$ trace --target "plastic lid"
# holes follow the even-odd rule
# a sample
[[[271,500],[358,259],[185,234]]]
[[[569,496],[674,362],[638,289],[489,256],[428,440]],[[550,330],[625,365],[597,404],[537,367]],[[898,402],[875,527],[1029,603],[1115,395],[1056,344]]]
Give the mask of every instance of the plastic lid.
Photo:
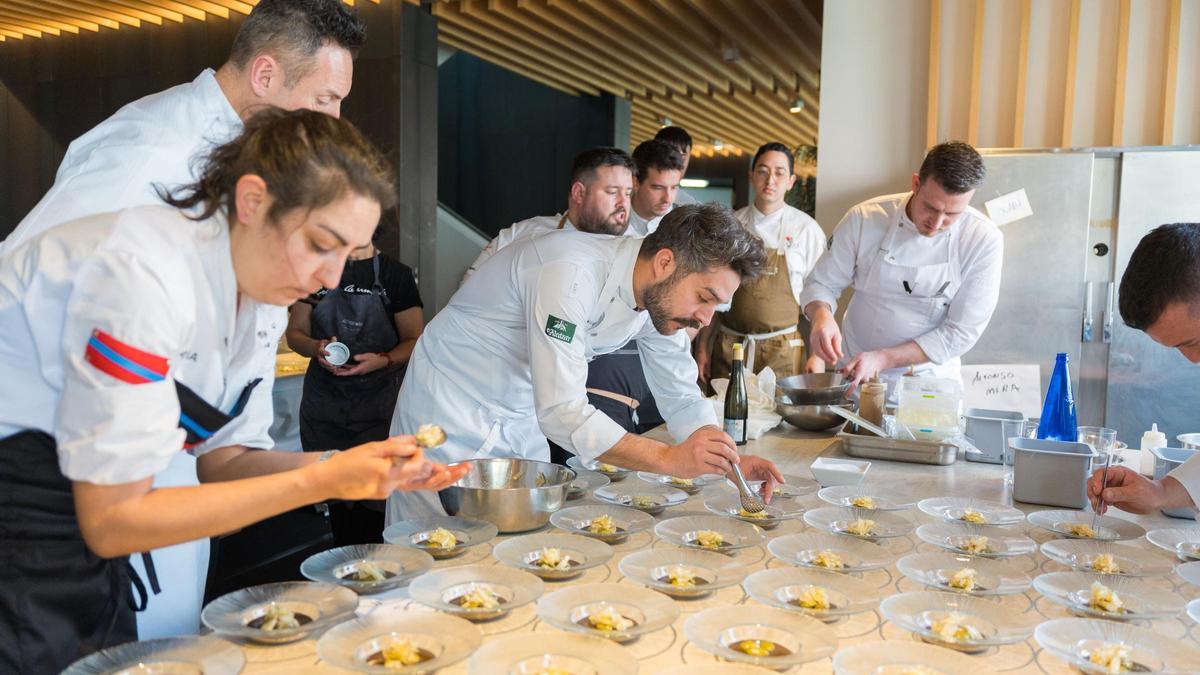
[[[1157,440],[1165,443],[1166,437],[1164,433],[1158,430],[1156,422],[1152,424],[1152,429],[1143,433],[1143,442]]]

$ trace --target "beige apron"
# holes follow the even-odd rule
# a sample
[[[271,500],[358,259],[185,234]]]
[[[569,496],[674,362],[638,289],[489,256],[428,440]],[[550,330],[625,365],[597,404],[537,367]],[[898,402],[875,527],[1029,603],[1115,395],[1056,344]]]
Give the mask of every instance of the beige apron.
[[[792,287],[785,252],[780,248],[769,253],[763,273],[756,281],[742,284],[733,297],[730,310],[720,315],[715,345],[710,370],[712,379],[729,377],[733,343],[746,342],[746,364],[750,372],[756,373],[769,366],[779,378],[803,372],[803,341],[797,325],[800,312]]]

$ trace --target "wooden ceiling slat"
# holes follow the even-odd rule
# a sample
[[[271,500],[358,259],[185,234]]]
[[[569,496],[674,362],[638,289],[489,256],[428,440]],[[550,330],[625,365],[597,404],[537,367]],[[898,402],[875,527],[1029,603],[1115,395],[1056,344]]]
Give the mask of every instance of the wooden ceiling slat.
[[[6,29],[0,28],[0,41],[4,41],[6,39],[11,38],[19,40],[24,40],[24,35],[18,32],[12,31]]]
[[[626,68],[647,78],[659,80],[669,87],[682,92],[687,90],[688,86],[703,87],[703,81],[696,79],[689,80],[682,74],[667,67],[606,33],[575,21],[565,14],[556,11],[544,0],[517,0],[517,6],[519,10],[539,20],[543,20],[555,30],[559,31],[584,45],[592,45],[606,56],[624,64]]]
[[[550,87],[576,97],[582,93],[599,95],[598,91],[583,91],[580,84],[567,79],[561,79],[557,73],[541,72],[520,62],[511,60],[507,55],[495,52],[489,48],[472,42],[469,38],[464,38],[451,26],[441,26],[440,32],[444,42],[453,47],[495,64]]]
[[[0,29],[12,33],[27,37],[40,38],[42,37],[43,32],[26,26],[7,23],[0,21]]]
[[[176,12],[190,18],[201,21],[206,20],[206,12],[193,6],[172,0],[142,0],[143,2]]]
[[[531,17],[517,7],[516,0],[487,0],[488,10],[507,20],[520,26],[529,34],[535,35],[540,39],[549,41],[572,57],[590,62],[636,80],[636,85],[630,89],[643,88],[661,94],[665,93],[670,84],[653,77],[647,77],[631,59],[622,58],[627,54],[622,50],[600,54],[589,50],[590,46],[571,39],[565,33],[553,29],[543,22]],[[680,91],[685,88],[679,83]]]
[[[68,23],[98,33],[100,26],[114,30],[119,29],[120,24],[113,20],[92,14],[77,8],[65,9],[59,9],[37,0],[4,0],[5,4],[20,9],[26,13],[53,19],[63,23]]]
[[[628,92],[645,93],[645,88],[618,71],[588,58],[585,63],[575,59],[565,59],[561,52],[530,35],[518,26],[487,9],[485,0],[466,0],[457,4],[458,14],[441,10],[448,5],[434,5],[434,13],[440,17],[451,17],[461,25],[465,22],[478,34],[490,36],[497,34],[504,36],[503,45],[518,57],[522,55],[528,57],[533,56],[543,63],[553,64],[600,89],[620,97],[626,97]]]
[[[50,7],[55,7],[65,11],[78,10],[84,12],[84,17],[88,13],[115,21],[119,23],[133,27],[140,27],[141,19],[130,14],[109,10],[86,1],[56,0],[40,0],[41,4]]]
[[[184,19],[184,14],[150,4],[141,0],[95,0],[98,2],[102,2],[110,6],[116,11],[123,11],[131,13],[141,19],[160,26],[163,19],[178,23],[182,23]]]
[[[490,35],[485,31],[480,31],[463,21],[461,16],[444,13],[438,16],[441,21],[440,28],[454,31],[461,38],[481,45],[494,53],[504,54],[509,61],[529,63],[535,72],[554,73],[560,81],[571,83],[577,83],[594,95],[598,95],[615,87],[601,78],[593,76],[572,65],[526,49],[516,48],[508,41]],[[436,9],[447,5],[435,5]],[[454,10],[439,10],[444,12]]]
[[[244,2],[240,0],[208,0],[211,4],[216,4],[243,15],[248,15],[258,0],[253,0],[253,2]]]
[[[8,30],[18,32],[24,35],[29,35],[23,31],[16,29],[23,28],[38,32],[40,34],[44,33],[56,36],[60,35],[63,29],[50,24],[51,23],[30,20],[19,16],[15,16],[7,10],[0,6],[0,21],[7,25]],[[68,28],[74,28],[77,32],[77,28],[71,26]],[[43,37],[40,35],[31,37]]]
[[[95,32],[99,30],[99,26],[91,23],[91,27],[81,26],[75,21],[61,21],[42,12],[27,11],[25,7],[9,6],[4,11],[11,17],[18,18],[24,22],[28,22],[52,26],[61,30],[77,34],[82,27]]]

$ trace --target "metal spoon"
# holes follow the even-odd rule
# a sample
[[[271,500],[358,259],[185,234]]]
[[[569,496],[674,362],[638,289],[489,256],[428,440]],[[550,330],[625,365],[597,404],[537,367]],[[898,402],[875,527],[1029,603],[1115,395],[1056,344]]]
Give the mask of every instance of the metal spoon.
[[[752,513],[757,513],[763,511],[764,505],[754,494],[750,489],[738,464],[733,464],[732,466],[735,479],[739,492],[741,508],[747,512]]]

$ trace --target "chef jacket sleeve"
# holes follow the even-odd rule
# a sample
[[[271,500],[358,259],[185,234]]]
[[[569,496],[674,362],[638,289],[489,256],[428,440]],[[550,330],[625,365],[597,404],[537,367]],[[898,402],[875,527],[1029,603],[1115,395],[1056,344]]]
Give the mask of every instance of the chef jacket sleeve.
[[[462,281],[464,282],[469,278],[489,259],[505,246],[512,242],[514,238],[514,227],[509,227],[501,230],[496,237],[491,240],[484,248],[474,262],[467,268]]]
[[[969,240],[963,242],[964,253],[960,255],[963,262],[961,287],[952,300],[946,317],[935,329],[915,338],[916,342],[934,364],[940,364],[965,354],[977,341],[987,326],[998,302],[1003,256],[1003,238],[998,229],[988,223],[980,227]]]
[[[273,323],[278,329],[274,332],[268,331],[266,337],[256,339],[252,367],[248,370],[247,382],[256,379],[262,380],[255,386],[242,412],[204,442],[191,450],[197,457],[218,448],[237,446],[260,449],[271,449],[275,445],[269,431],[274,421],[274,386],[277,345],[287,322],[286,308],[261,304],[256,310],[260,313],[266,313],[267,317],[259,320],[258,325]],[[231,392],[233,398],[240,396],[241,388]],[[273,322],[270,315],[276,315]],[[236,386],[231,381],[228,386]],[[245,383],[237,383],[238,388]],[[294,451],[300,448],[287,448]]]
[[[1193,501],[1193,509],[1200,505],[1200,454],[1189,458],[1179,466],[1172,470],[1167,475],[1177,480],[1184,488]]]
[[[832,311],[836,311],[839,298],[844,290],[852,284],[857,267],[863,224],[862,214],[857,207],[847,212],[834,231],[829,249],[817,261],[811,273],[805,281],[799,300],[802,309],[813,301],[820,301],[828,304]]]
[[[542,266],[526,291],[526,305],[531,370],[536,413],[543,434],[584,461],[591,461],[611,448],[626,434],[626,430],[587,401],[586,386],[588,367],[586,357],[587,323],[601,284],[587,268],[564,262],[554,262]]]
[[[170,364],[184,343],[193,307],[189,299],[191,280],[179,272],[187,267],[164,251],[153,261],[126,251],[102,249],[92,255],[75,275],[62,330],[62,387],[54,431],[61,472],[71,480],[102,484],[121,484],[148,478],[166,467],[174,455],[182,450],[186,435],[179,426],[180,410]]]
[[[667,425],[669,431],[676,442],[681,442],[702,426],[719,424],[712,404],[704,398],[697,384],[698,374],[696,363],[691,354],[686,332],[681,330],[671,335],[664,335],[653,330],[636,339],[642,367],[655,402]]]
[[[815,222],[804,219],[797,228],[796,239],[786,250],[786,257],[789,268],[789,279],[791,283],[794,297],[799,305],[805,285],[805,279],[814,269],[818,261],[827,248],[826,240],[823,230]]]

